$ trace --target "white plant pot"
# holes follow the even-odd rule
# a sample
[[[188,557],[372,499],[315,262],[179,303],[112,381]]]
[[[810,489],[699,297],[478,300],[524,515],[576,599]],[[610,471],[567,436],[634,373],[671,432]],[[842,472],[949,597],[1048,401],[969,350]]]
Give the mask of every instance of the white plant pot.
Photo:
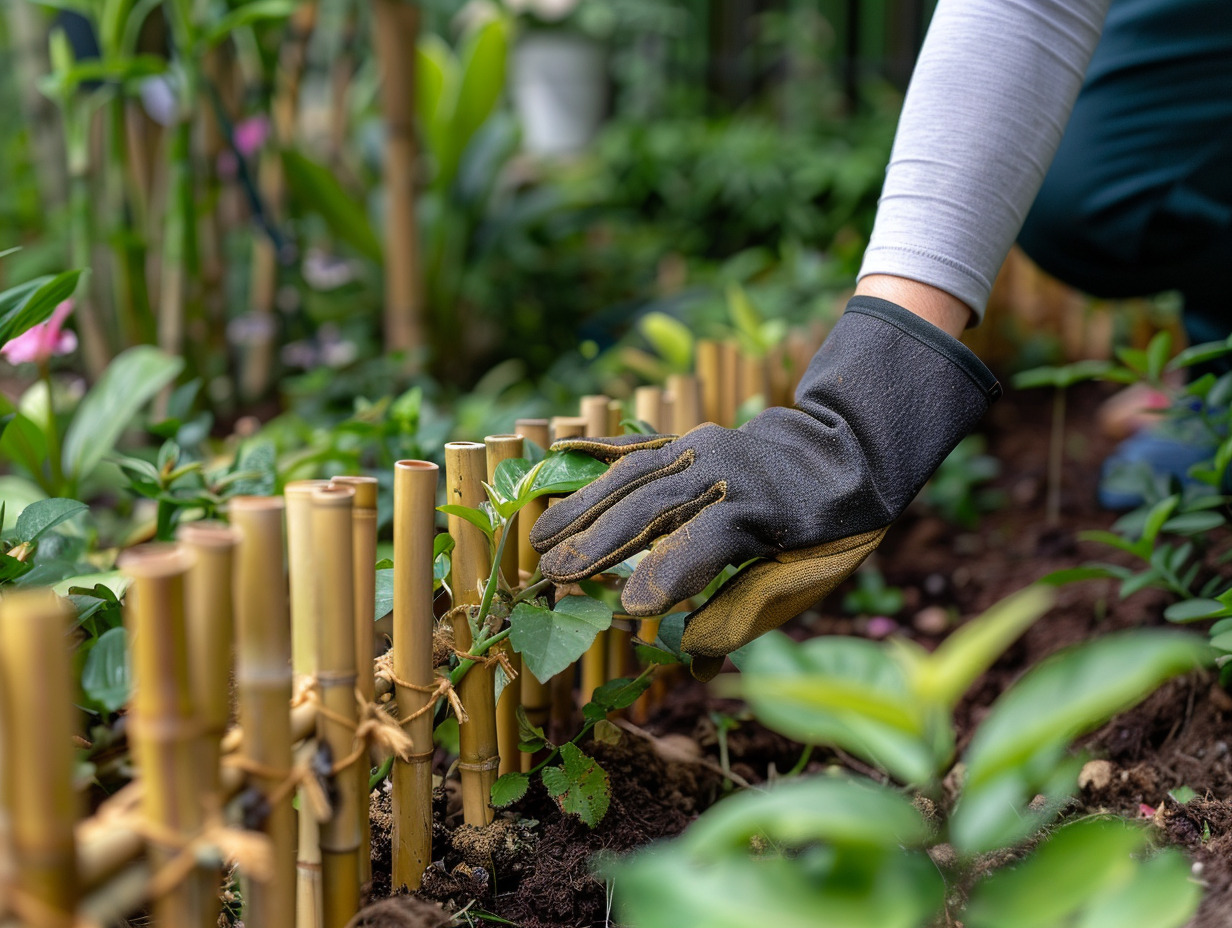
[[[603,46],[584,36],[566,31],[532,31],[522,35],[513,49],[511,82],[513,101],[522,124],[524,148],[533,154],[552,156],[573,154],[583,149],[594,137],[604,117],[606,100],[606,64]]]

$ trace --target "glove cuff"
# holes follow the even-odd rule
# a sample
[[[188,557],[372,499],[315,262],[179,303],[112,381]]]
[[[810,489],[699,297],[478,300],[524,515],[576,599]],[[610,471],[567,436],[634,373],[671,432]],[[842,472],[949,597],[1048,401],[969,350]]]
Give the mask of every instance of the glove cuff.
[[[1003,390],[997,378],[972,351],[951,335],[921,317],[890,301],[870,296],[854,296],[849,300],[845,312],[867,315],[887,323],[935,351],[960,369],[985,396],[990,404],[1002,396]]]

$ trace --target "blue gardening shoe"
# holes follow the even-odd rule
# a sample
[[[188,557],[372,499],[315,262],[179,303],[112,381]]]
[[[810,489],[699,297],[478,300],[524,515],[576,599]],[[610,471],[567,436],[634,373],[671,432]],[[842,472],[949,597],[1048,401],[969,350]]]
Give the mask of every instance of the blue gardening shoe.
[[[1150,488],[1162,480],[1171,483],[1174,477],[1183,487],[1198,483],[1187,475],[1192,466],[1212,457],[1218,445],[1214,436],[1197,421],[1170,420],[1140,431],[1121,442],[1102,465],[1097,497],[1101,507],[1113,511],[1133,510],[1145,502]]]

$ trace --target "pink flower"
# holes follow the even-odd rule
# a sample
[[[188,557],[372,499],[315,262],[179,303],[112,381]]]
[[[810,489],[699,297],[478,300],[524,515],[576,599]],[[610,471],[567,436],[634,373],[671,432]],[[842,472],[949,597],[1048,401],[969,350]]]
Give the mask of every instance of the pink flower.
[[[269,120],[264,116],[254,116],[238,121],[233,127],[233,137],[235,146],[239,153],[245,157],[249,157],[256,153],[264,144],[269,136],[270,128]]]
[[[59,304],[47,321],[33,327],[0,348],[0,355],[14,365],[26,362],[44,363],[51,357],[70,353],[77,348],[77,338],[74,332],[62,328],[73,309],[73,302],[71,298]]]

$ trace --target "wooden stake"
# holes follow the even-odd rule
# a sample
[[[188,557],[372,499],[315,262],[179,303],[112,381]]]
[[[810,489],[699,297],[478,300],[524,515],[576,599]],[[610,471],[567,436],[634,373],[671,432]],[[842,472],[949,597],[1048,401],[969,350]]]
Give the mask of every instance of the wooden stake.
[[[484,826],[491,822],[490,789],[496,778],[499,765],[494,696],[494,669],[481,663],[470,668],[459,684],[458,693],[469,720],[460,725],[460,768],[464,817],[466,824]],[[451,563],[453,602],[452,622],[455,648],[464,653],[472,646],[473,637],[466,610],[458,607],[479,605],[482,598],[480,586],[487,578],[490,566],[488,541],[479,529],[462,518],[449,516],[449,532],[456,542]],[[482,476],[486,473],[484,445],[471,442],[446,443],[447,502],[476,508],[487,498],[482,487]]]
[[[188,665],[187,634],[184,612],[185,576],[194,561],[190,552],[172,545],[151,545],[130,549],[121,560],[121,568],[133,579],[124,602],[125,622],[129,635],[133,683],[129,720],[130,741],[144,787],[142,805],[144,817],[177,840],[174,846],[148,840],[147,851],[155,873],[173,861],[183,844],[194,839],[203,827],[200,720],[194,716]],[[209,898],[209,886],[193,874],[152,901],[152,914],[157,924],[185,926],[201,923],[200,910],[218,902]]]
[[[191,553],[194,562],[185,580],[185,602],[190,678],[193,701],[204,728],[200,742],[200,782],[203,804],[212,812],[220,813],[224,803],[220,773],[221,741],[232,716],[231,691],[232,658],[234,637],[234,602],[233,559],[240,537],[238,531],[220,522],[195,522],[182,525],[176,533],[181,545]],[[200,878],[210,891],[210,904],[201,910],[199,924],[204,928],[216,928],[219,912],[217,901],[223,875],[221,867],[211,864],[200,867]]]
[[[376,699],[374,669],[375,647],[374,627],[377,532],[378,479],[371,476],[337,476],[331,479],[332,484],[352,487],[355,491],[352,519],[352,537],[354,601],[355,665],[357,674],[356,691],[364,702],[371,703]],[[359,784],[358,822],[360,831],[359,876],[361,886],[371,881],[371,821],[368,783],[371,776],[371,766],[366,755],[356,766],[356,774]]]
[[[320,825],[324,928],[343,928],[359,908],[359,785],[351,765],[366,764],[366,748],[355,757],[357,721],[354,607],[353,508],[355,488],[343,486],[332,486],[316,490],[311,497],[313,564],[321,623],[318,632],[317,680],[323,712],[318,719],[318,742],[327,747],[334,767],[331,817]]]
[[[703,420],[726,426],[723,417],[721,351],[719,343],[711,340],[699,340],[696,345],[696,375],[700,383],[702,398],[702,414]]]
[[[0,601],[0,707],[3,711],[4,800],[11,817],[10,831],[13,855],[13,884],[21,894],[12,896],[10,907],[31,928],[69,928],[75,923],[74,914],[80,894],[74,833],[79,804],[73,783],[74,755],[72,737],[81,722],[71,700],[77,684],[72,674],[67,635],[75,615],[67,602],[48,591],[9,591]]]
[[[398,678],[421,688],[433,684],[432,642],[434,627],[433,600],[433,551],[438,465],[427,461],[403,460],[394,465],[394,546],[393,671]],[[421,886],[423,871],[431,864],[433,711],[419,712],[430,699],[428,694],[398,686],[396,696],[400,719],[419,713],[406,727],[416,751],[409,761],[396,760],[392,772],[394,832],[392,842],[392,887],[414,890]]]
[[[283,498],[247,496],[230,500],[230,523],[242,533],[235,562],[236,604],[236,680],[243,737],[241,753],[249,761],[271,772],[267,775],[251,777],[252,784],[271,804],[262,829],[273,844],[273,876],[266,884],[249,881],[245,891],[245,924],[290,926],[296,924],[296,821],[290,793],[270,802],[269,796],[281,788],[292,767],[292,740],[289,707],[292,687],[291,638],[284,559]]]
[[[289,594],[292,660],[291,665],[294,677],[300,680],[313,677],[317,669],[318,634],[321,622],[315,575],[312,524],[312,494],[330,484],[329,480],[307,479],[288,483],[285,487],[287,536],[286,543],[289,566]],[[302,789],[298,789],[295,928],[321,928],[324,922],[322,876],[320,850],[320,825]],[[312,754],[316,744],[307,744],[301,750],[301,754]]]
[[[500,775],[521,770],[521,753],[518,749],[519,731],[516,712],[520,702],[520,686],[516,679],[506,683],[497,700],[497,734],[500,766],[498,771]],[[487,475],[488,483],[493,483],[497,466],[502,461],[522,457],[524,441],[520,435],[488,435],[485,439]],[[518,525],[520,518],[516,515],[506,530],[510,533],[500,565],[501,572],[507,586],[512,590],[518,583],[519,546]],[[521,659],[507,639],[495,646],[502,650],[513,669],[521,676]]]
[[[539,553],[530,545],[529,534],[534,524],[547,508],[547,498],[539,497],[522,508],[517,521],[520,586],[531,582],[538,569]],[[547,683],[541,682],[524,668],[520,678],[520,699],[529,722],[545,729],[549,722],[550,702],[550,691]],[[545,449],[550,444],[548,419],[521,419],[516,422],[515,430],[526,439]],[[529,770],[535,760],[531,754],[519,752],[521,756],[521,768],[524,772]]]

